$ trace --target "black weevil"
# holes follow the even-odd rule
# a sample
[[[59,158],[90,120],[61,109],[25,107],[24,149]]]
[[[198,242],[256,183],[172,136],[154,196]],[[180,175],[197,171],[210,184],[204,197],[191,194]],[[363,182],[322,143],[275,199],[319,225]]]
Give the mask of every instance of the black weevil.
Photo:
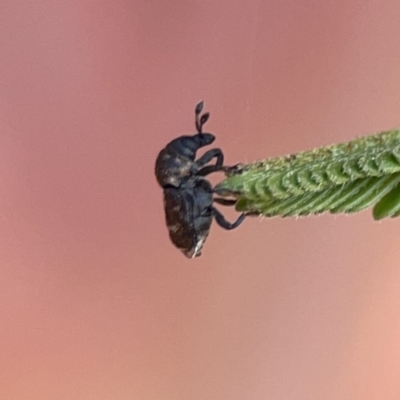
[[[208,174],[230,168],[223,166],[223,152],[217,148],[209,150],[196,160],[197,150],[214,142],[215,136],[209,133],[203,133],[202,128],[209,118],[209,112],[200,116],[204,106],[204,102],[200,102],[195,109],[195,123],[197,134],[190,136],[182,136],[170,142],[157,156],[155,171],[157,180],[164,190],[164,203],[166,218],[166,222],[171,240],[187,257],[192,258],[200,256],[203,245],[209,233],[213,217],[222,228],[230,230],[235,228],[243,222],[246,214],[241,214],[237,220],[233,223],[228,222],[220,212],[213,206],[213,202],[225,205],[234,205],[237,201],[220,198],[213,198],[213,188],[209,181],[205,179]],[[213,158],[217,158],[215,165],[207,165]]]

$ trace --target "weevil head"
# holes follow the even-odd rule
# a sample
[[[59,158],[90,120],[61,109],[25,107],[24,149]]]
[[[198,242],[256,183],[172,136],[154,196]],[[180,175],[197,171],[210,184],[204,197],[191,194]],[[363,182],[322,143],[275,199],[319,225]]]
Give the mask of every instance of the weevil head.
[[[197,151],[202,147],[209,145],[214,142],[215,136],[210,133],[203,133],[202,128],[209,118],[210,114],[206,113],[200,116],[204,106],[204,102],[200,102],[196,107],[195,112],[195,125],[198,133],[191,135],[186,135],[178,137],[167,144],[165,148],[160,151],[156,161],[155,172],[158,183],[164,188],[169,187],[173,187],[177,188],[184,184],[186,180],[195,175],[197,171],[196,158]]]
[[[177,156],[182,156],[192,161],[195,161],[197,151],[202,147],[209,145],[215,141],[215,136],[210,133],[199,133],[189,136],[182,136],[178,138],[173,140],[166,146],[166,150],[172,155]]]
[[[207,133],[190,136],[183,136],[173,140],[162,150],[160,152],[156,160],[155,172],[158,183],[164,188],[167,186],[179,187],[183,181],[189,178],[193,175],[193,171],[195,164],[196,153],[199,148],[210,144],[215,140],[215,136]]]

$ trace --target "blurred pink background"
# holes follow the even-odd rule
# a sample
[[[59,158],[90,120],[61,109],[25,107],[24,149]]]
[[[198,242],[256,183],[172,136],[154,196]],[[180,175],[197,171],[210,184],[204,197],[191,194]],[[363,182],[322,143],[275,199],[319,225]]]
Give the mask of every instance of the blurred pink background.
[[[227,165],[309,149],[400,125],[400,1],[214,1],[42,0],[2,0],[0,10],[0,398],[9,400],[214,399],[398,400],[400,396],[400,220],[373,222],[370,210],[354,216],[326,216],[303,219],[249,219],[236,231],[226,232],[214,225],[201,259],[188,260],[170,244],[164,221],[162,193],[154,178],[155,155],[172,137],[193,132],[193,108],[203,98],[212,116],[207,128],[217,135],[216,145],[225,151]]]

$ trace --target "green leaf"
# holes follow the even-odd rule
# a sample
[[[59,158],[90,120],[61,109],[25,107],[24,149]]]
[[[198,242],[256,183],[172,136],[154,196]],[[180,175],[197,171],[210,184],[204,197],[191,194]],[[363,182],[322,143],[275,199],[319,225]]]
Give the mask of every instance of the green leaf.
[[[354,213],[373,206],[373,217],[377,219],[400,216],[400,130],[398,129],[364,137],[345,143],[333,145],[282,157],[272,158],[244,165],[240,168],[227,169],[227,178],[216,186],[215,190],[223,196],[232,196],[237,199],[236,210],[248,213],[262,214],[269,217],[276,216],[295,216],[325,213]]]

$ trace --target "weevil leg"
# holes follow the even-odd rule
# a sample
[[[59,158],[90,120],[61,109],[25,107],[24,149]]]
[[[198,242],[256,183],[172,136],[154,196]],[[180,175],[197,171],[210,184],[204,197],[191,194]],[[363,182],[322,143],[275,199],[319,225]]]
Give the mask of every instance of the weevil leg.
[[[212,200],[217,203],[221,205],[228,206],[234,206],[237,202],[237,200],[235,199],[216,198],[215,198]]]
[[[206,176],[214,172],[218,172],[224,169],[222,167],[215,165],[210,165],[212,166],[207,166],[202,168],[201,170],[196,173],[196,175],[201,176]]]
[[[196,174],[201,176],[205,176],[209,174],[214,172],[223,171],[227,177],[228,176],[238,173],[237,174],[241,173],[242,165],[240,164],[235,165],[230,167],[231,166],[226,166],[222,165],[223,163],[223,156],[221,152],[222,158],[221,156],[222,161],[217,160],[216,164],[213,166],[207,166],[203,168],[198,172]],[[197,160],[200,161],[204,156]],[[218,150],[220,149],[216,149],[214,150]],[[203,154],[206,155],[207,153]]]
[[[225,219],[225,218],[216,208],[212,208],[213,214],[214,217],[217,223],[223,228],[229,230],[234,229],[240,225],[244,220],[246,216],[245,214],[241,214],[237,220],[233,223],[231,223]]]
[[[224,158],[223,154],[221,150],[217,148],[208,151],[201,156],[194,164],[197,170],[196,175],[205,176],[211,173],[219,171],[223,168],[223,164]],[[216,165],[206,166],[205,165],[210,162],[214,158],[216,158]]]
[[[241,192],[239,191],[228,190],[224,188],[214,188],[213,191],[213,193],[223,196],[237,196],[241,195]],[[224,166],[223,168],[225,168]]]

